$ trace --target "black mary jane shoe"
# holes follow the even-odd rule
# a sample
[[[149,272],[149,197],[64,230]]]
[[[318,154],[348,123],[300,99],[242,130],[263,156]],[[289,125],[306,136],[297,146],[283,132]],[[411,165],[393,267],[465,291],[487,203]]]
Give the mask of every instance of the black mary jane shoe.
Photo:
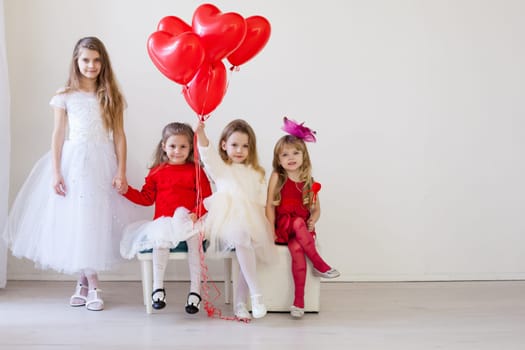
[[[153,309],[159,310],[164,308],[166,306],[165,297],[166,299],[166,294],[165,289],[157,289],[153,291],[152,296],[152,305]],[[156,293],[160,293],[159,292],[163,293],[162,298],[154,299],[153,298]]]
[[[191,291],[188,295],[187,302],[185,306],[185,308],[186,312],[190,314],[194,314],[198,312],[199,310],[200,305],[201,301],[202,300],[200,295],[196,293],[192,292]],[[197,297],[198,298],[198,302],[195,304],[191,302],[190,301],[190,296],[192,296],[192,295]]]

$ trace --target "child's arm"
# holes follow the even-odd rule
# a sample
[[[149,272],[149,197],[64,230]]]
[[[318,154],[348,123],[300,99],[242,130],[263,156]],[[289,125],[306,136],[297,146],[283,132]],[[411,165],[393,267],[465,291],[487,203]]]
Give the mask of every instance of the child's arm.
[[[204,130],[205,126],[203,122],[199,122],[195,129],[195,134],[197,135],[199,151],[200,158],[206,169],[208,174],[212,180],[217,181],[218,177],[221,177],[225,164],[220,157],[218,153],[214,148],[210,146],[209,140]]]
[[[139,191],[131,186],[128,186],[127,191],[123,195],[129,200],[136,204],[145,206],[149,206],[155,203],[156,195],[156,182],[153,176],[149,175],[145,178],[145,183],[140,191]],[[150,171],[150,175],[153,170]]]
[[[66,185],[64,179],[62,175],[61,166],[61,161],[62,149],[65,138],[65,134],[67,123],[67,117],[66,110],[62,108],[55,107],[54,110],[54,130],[53,130],[51,146],[52,150],[53,167],[54,175],[54,182],[53,186],[55,191],[57,195],[66,196]]]
[[[114,178],[112,185],[117,189],[120,194],[123,194],[127,192],[128,186],[126,175],[127,148],[126,137],[123,128],[118,129],[120,130],[113,130],[113,138],[116,155],[118,164],[118,168],[117,173]]]
[[[317,198],[310,213],[310,218],[309,218],[307,223],[308,227],[308,229],[310,232],[314,231],[315,227],[315,223],[319,220],[321,212],[319,198],[317,194]]]
[[[274,199],[276,191],[276,187],[278,179],[278,174],[274,172],[270,176],[267,195],[266,208],[266,216],[268,220],[273,231],[275,231],[275,210]]]
[[[199,121],[195,129],[195,132],[197,135],[198,142],[199,146],[203,147],[207,147],[209,144],[209,140],[204,130],[205,126],[204,122],[201,122]]]

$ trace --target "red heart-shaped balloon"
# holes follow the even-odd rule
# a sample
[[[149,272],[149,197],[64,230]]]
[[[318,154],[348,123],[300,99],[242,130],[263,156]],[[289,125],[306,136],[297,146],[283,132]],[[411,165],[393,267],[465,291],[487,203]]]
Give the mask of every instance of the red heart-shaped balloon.
[[[244,19],[241,15],[232,12],[228,13],[222,13],[216,6],[209,4],[203,4],[196,9],[193,16],[192,23],[193,32],[199,35],[206,52],[206,57],[209,62],[215,62],[220,60],[227,56],[231,53],[240,45],[246,34],[246,23]]]
[[[177,36],[185,32],[192,31],[192,27],[181,19],[175,16],[166,16],[160,20],[157,27],[157,31],[162,31],[167,32],[173,35],[173,36]]]
[[[200,69],[190,83],[183,87],[183,94],[189,106],[200,116],[205,116],[211,113],[221,102],[226,92],[227,84],[227,76],[224,64],[220,61],[212,63],[207,62],[203,63]]]
[[[265,18],[261,16],[253,16],[246,18],[247,28],[246,35],[240,46],[227,57],[228,60],[232,65],[237,66],[243,64],[252,58],[261,51],[268,41],[271,33],[271,27],[269,21]]]
[[[181,84],[187,84],[195,75],[204,61],[205,55],[204,48],[200,40],[199,36],[192,32],[184,32],[176,36],[164,31],[157,31],[150,35],[147,44],[147,51],[152,61],[159,71],[172,81]]]

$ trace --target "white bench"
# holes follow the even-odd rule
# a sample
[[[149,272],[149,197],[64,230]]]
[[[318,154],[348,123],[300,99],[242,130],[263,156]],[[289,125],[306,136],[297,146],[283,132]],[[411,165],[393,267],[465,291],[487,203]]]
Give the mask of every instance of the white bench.
[[[271,264],[263,264],[258,262],[257,268],[258,282],[262,292],[263,300],[269,312],[289,312],[294,299],[294,282],[291,270],[291,257],[287,246],[277,245],[278,257],[278,262]],[[305,288],[305,312],[320,312],[320,277],[313,275],[313,268],[311,262],[307,258],[307,272]],[[233,278],[234,294],[239,271],[238,261],[234,258],[232,278]],[[249,299],[246,304],[250,305]]]

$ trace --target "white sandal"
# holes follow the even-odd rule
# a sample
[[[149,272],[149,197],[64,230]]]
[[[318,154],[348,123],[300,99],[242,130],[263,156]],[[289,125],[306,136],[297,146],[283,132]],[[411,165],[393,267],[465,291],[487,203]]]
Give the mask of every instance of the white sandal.
[[[99,293],[101,293],[101,289],[93,289],[88,291],[88,293],[87,300],[85,305],[88,310],[93,311],[100,311],[104,309],[104,302],[100,297]]]
[[[87,287],[82,285],[83,284],[77,284],[74,294],[71,296],[70,301],[70,306],[75,307],[83,306],[86,305],[87,297],[81,294],[82,289],[83,289],[87,290],[88,288]]]

